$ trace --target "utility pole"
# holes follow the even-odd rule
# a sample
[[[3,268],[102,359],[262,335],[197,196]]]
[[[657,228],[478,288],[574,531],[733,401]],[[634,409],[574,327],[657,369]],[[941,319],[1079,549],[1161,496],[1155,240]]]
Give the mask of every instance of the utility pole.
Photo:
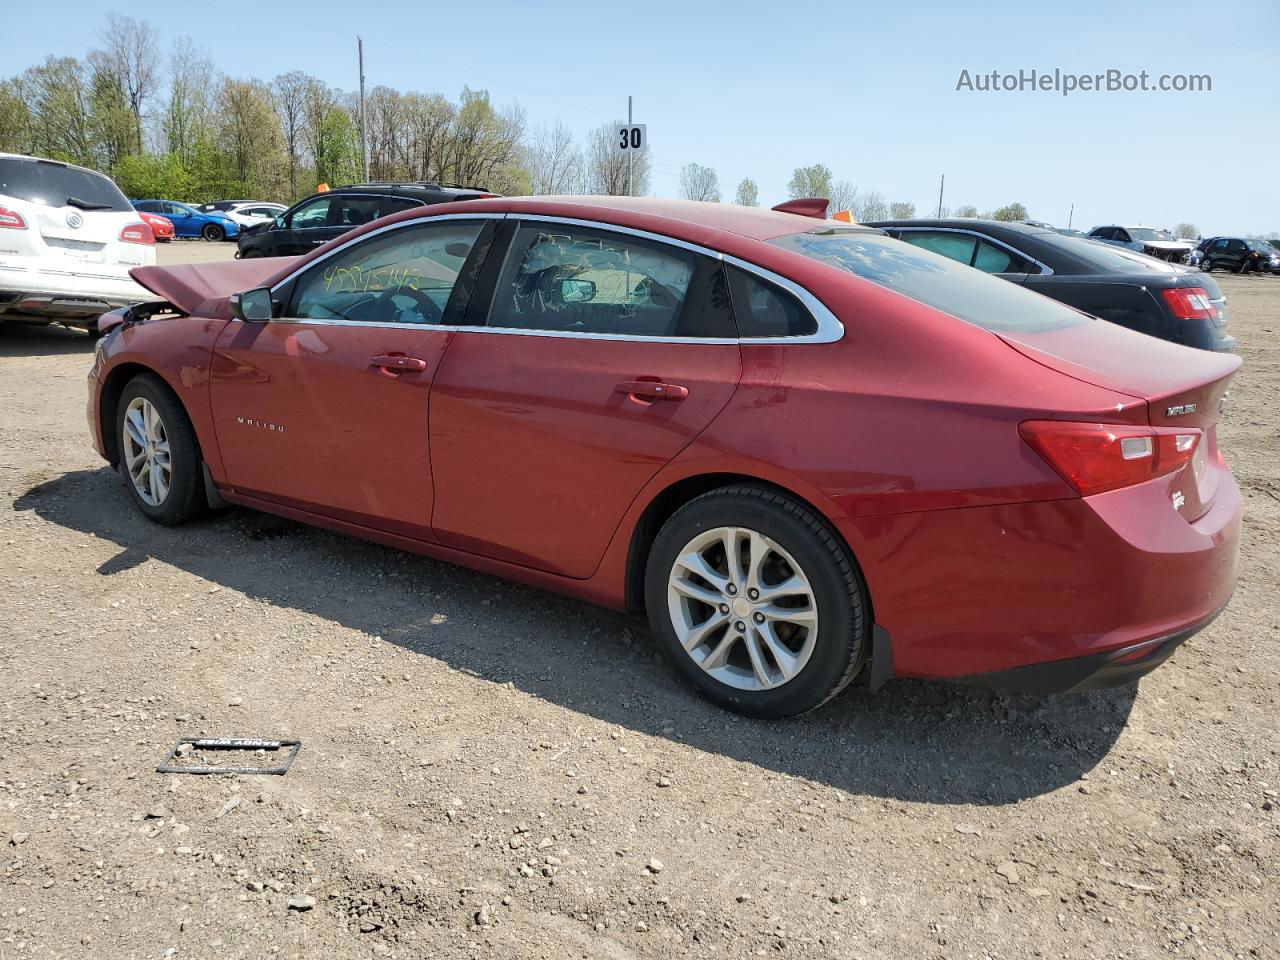
[[[937,213],[937,217],[941,218],[942,214],[943,194],[945,183],[945,174],[942,174],[940,184],[939,196]]]
[[[628,149],[627,156],[627,196],[633,196],[633,158],[632,151]],[[629,94],[628,99],[628,127],[630,127],[633,121],[633,98]]]
[[[1074,204],[1072,202],[1069,213],[1068,229],[1071,229],[1072,225],[1074,208]]]
[[[359,84],[359,115],[362,155],[362,162],[363,180],[368,183],[370,175],[365,100],[365,80],[362,38],[358,36]]]

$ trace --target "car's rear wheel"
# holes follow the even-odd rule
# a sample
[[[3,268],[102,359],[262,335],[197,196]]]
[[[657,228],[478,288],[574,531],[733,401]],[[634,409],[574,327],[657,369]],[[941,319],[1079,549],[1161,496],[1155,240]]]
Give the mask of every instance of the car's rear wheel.
[[[865,589],[850,556],[824,522],[804,506],[777,492],[760,487],[734,486],[705,493],[678,510],[661,529],[650,552],[646,569],[646,603],[651,626],[661,650],[685,678],[719,705],[756,717],[780,717],[811,711],[839,693],[858,672],[867,655],[869,627]]]
[[[117,407],[116,434],[120,442],[120,470],[138,508],[154,521],[167,525],[181,524],[203,512],[204,502],[200,452],[194,430],[181,404],[167,385],[154,374],[141,374],[125,385]]]
[[[1200,270],[1207,273],[1211,272],[1213,268],[1212,261],[1206,256],[1201,261],[1199,265]]]
[[[207,241],[222,241],[225,237],[225,230],[220,226],[216,224],[206,224],[202,230],[202,237]]]
[[[259,258],[266,255],[260,250],[251,248],[240,252],[239,257],[243,259]]]

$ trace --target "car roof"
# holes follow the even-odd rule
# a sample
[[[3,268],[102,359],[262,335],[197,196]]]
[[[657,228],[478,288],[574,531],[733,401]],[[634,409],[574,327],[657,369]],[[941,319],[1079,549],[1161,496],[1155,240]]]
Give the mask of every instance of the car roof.
[[[1058,235],[1056,230],[1050,227],[1036,226],[1018,221],[1001,221],[989,219],[952,217],[951,218],[917,219],[905,219],[870,221],[864,225],[881,228],[890,227],[970,228],[993,235],[1028,236]]]

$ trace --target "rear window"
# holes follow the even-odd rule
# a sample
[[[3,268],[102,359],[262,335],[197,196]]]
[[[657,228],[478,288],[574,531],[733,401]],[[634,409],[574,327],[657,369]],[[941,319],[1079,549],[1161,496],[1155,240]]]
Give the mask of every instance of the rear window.
[[[72,205],[88,210],[131,211],[132,207],[114,183],[104,176],[85,170],[45,161],[0,158],[0,194],[22,200],[57,207]]]
[[[1053,300],[924,249],[878,234],[828,229],[773,238],[770,243],[863,278],[993,332],[1027,332],[1062,328],[1086,322],[1086,317]]]

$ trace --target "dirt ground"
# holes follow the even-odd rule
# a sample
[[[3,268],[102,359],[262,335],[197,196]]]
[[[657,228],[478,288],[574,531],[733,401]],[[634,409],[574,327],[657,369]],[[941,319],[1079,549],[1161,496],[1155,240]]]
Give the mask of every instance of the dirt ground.
[[[90,447],[83,417],[91,341],[61,328],[0,330],[0,960],[20,958],[650,958],[996,958],[1276,957],[1280,933],[1280,680],[1277,676],[1280,561],[1280,277],[1222,277],[1244,363],[1228,404],[1221,441],[1246,496],[1240,584],[1227,613],[1137,688],[1048,699],[898,680],[871,696],[863,680],[818,713],[788,722],[750,722],[705,705],[655,658],[644,630],[617,616],[542,592],[244,510],[177,530],[148,524]],[[287,776],[186,776],[154,772],[183,735],[301,738],[302,747]],[[183,242],[161,250],[162,262],[230,254],[232,247]]]

